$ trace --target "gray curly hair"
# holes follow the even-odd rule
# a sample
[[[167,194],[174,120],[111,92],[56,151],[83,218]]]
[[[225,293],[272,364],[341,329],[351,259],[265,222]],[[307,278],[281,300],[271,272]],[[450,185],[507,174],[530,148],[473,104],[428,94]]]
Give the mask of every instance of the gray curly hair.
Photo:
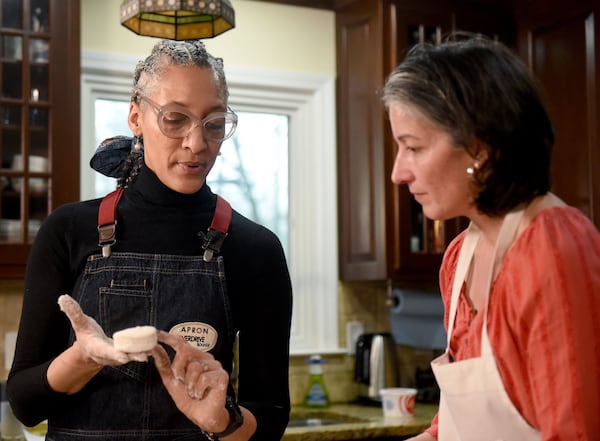
[[[186,40],[182,41],[166,40],[160,40],[153,48],[151,53],[146,59],[139,62],[135,69],[131,101],[139,103],[140,97],[149,93],[152,86],[156,84],[165,69],[171,66],[192,66],[205,67],[211,69],[220,88],[220,94],[226,104],[229,94],[224,71],[223,60],[212,56],[206,49],[204,43],[200,40]]]

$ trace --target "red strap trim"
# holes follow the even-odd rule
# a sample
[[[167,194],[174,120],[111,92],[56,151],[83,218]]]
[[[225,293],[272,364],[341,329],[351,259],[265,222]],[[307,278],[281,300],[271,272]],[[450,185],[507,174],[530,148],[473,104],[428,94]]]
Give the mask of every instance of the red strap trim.
[[[100,205],[98,215],[98,227],[114,224],[116,223],[116,211],[118,203],[124,191],[124,187],[120,187],[115,190],[104,197]],[[219,195],[217,195],[217,201],[215,211],[210,228],[211,228],[222,233],[227,233],[229,227],[231,222],[232,214],[232,209],[229,203]]]
[[[124,191],[124,187],[119,187],[114,191],[105,196],[101,202],[99,209],[98,216],[98,225],[99,227],[110,224],[114,224],[116,221],[116,209],[119,201]]]
[[[232,214],[232,209],[229,203],[224,199],[221,196],[217,195],[217,201],[214,215],[211,224],[210,228],[223,233],[227,233],[229,226],[231,222]]]

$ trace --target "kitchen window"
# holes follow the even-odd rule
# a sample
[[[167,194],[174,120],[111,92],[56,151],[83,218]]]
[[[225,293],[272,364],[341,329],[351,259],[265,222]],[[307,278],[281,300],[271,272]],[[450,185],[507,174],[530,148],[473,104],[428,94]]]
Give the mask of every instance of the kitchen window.
[[[337,300],[337,206],[335,92],[334,78],[320,75],[265,71],[247,68],[225,67],[230,91],[230,106],[240,115],[240,125],[235,137],[222,145],[222,155],[208,177],[210,187],[228,199],[237,210],[267,226],[279,236],[285,248],[292,280],[294,295],[291,347],[291,354],[339,352]],[[91,171],[89,161],[100,139],[116,135],[131,135],[126,121],[132,82],[131,76],[137,60],[122,55],[83,51],[82,55],[81,198],[88,199],[101,196],[114,189],[115,181]],[[244,174],[257,172],[258,163],[248,164],[262,158],[262,165],[270,163],[270,171],[262,171],[258,174],[269,177],[271,194],[267,197],[259,187],[265,182]],[[260,124],[267,124],[257,130],[260,135],[251,132]]]

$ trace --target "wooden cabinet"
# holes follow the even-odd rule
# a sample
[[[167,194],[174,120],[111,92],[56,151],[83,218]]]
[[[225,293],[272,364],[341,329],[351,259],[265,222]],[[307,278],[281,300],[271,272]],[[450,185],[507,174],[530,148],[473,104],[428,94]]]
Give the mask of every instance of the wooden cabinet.
[[[30,245],[41,223],[54,208],[61,204],[79,199],[80,41],[80,0],[3,0],[0,4],[0,263],[0,277],[22,277]]]
[[[383,5],[380,1],[366,2],[357,1],[336,12],[336,32],[338,83],[338,165],[339,243],[339,267],[341,280],[369,280],[386,278],[386,200],[385,153],[382,147],[385,116],[377,90],[381,87],[384,75],[383,56]]]
[[[576,206],[592,219],[596,226],[600,228],[600,34],[598,20],[600,13],[600,4],[594,0],[574,0],[569,2],[540,0],[520,0],[517,5],[516,15],[519,29],[519,51],[540,80],[545,92],[550,113],[555,129],[556,140],[553,156],[552,190],[570,205]]]
[[[439,42],[448,32],[458,29],[490,35],[512,44],[515,34],[511,11],[502,6],[503,2],[485,1],[463,5],[459,2],[382,0],[362,1],[346,2],[336,10],[337,59],[338,77],[338,118],[339,256],[340,279],[344,281],[365,280],[391,280],[395,282],[423,282],[436,285],[443,251],[449,242],[465,225],[465,221],[459,219],[443,222],[425,220],[418,204],[412,199],[405,186],[394,186],[390,179],[396,148],[390,133],[388,120],[381,99],[381,92],[386,78],[401,61],[411,46],[421,41]]]

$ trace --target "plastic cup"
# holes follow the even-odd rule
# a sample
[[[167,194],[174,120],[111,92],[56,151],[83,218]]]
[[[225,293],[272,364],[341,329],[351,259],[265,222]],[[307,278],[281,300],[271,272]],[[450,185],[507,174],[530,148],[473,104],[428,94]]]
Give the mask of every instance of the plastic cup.
[[[413,388],[385,388],[380,390],[380,394],[382,399],[382,407],[385,418],[404,418],[413,416],[416,398],[417,390]]]

